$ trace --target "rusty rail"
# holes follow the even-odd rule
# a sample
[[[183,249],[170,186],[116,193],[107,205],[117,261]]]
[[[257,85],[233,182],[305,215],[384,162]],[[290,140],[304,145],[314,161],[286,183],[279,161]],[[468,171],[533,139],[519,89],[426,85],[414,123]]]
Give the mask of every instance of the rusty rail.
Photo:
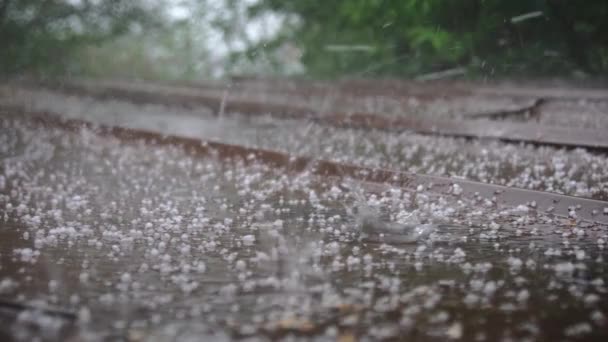
[[[593,88],[579,89],[581,88],[569,89],[553,86],[541,87],[530,85],[517,87],[493,82],[485,82],[481,85],[465,81],[452,80],[432,81],[417,81],[393,79],[346,79],[328,82],[292,79],[278,79],[237,77],[232,79],[231,84],[242,87],[260,84],[270,84],[276,89],[283,89],[287,86],[293,89],[313,92],[317,95],[322,95],[332,90],[345,95],[364,96],[389,96],[393,97],[408,96],[413,96],[430,99],[469,96],[503,97],[525,99],[536,99],[541,98],[553,101],[576,101],[581,100],[603,102],[608,101],[608,93],[604,85],[596,84]],[[209,83],[193,83],[192,86],[199,86],[209,89]]]
[[[376,189],[383,184],[413,190],[422,189],[436,193],[453,196],[453,184],[458,184],[463,190],[459,196],[471,196],[492,199],[497,209],[503,206],[514,206],[532,204],[530,209],[567,218],[573,209],[578,219],[605,224],[608,224],[608,215],[603,212],[608,206],[608,202],[546,192],[514,188],[465,180],[435,176],[414,174],[383,169],[376,169],[293,155],[272,151],[172,135],[164,135],[156,132],[95,124],[86,121],[61,118],[58,114],[47,112],[31,112],[22,108],[0,106],[0,120],[11,118],[27,118],[29,122],[48,128],[56,128],[71,131],[79,131],[84,128],[92,131],[101,136],[111,136],[126,142],[143,141],[149,144],[159,146],[180,146],[190,153],[201,156],[212,156],[225,160],[240,161],[244,163],[259,162],[284,170],[289,173],[297,173],[308,170],[317,175],[328,177],[348,177],[364,182],[369,188]]]
[[[220,96],[213,96],[198,94],[195,89],[186,89],[189,93],[169,92],[161,92],[157,89],[171,90],[169,87],[154,89],[145,89],[135,86],[120,85],[116,83],[103,86],[88,86],[67,82],[58,86],[49,84],[43,85],[63,92],[79,96],[90,96],[101,100],[114,99],[121,99],[141,104],[159,104],[190,107],[197,106],[205,106],[216,112],[222,111],[226,113],[236,112],[248,115],[272,115],[279,118],[291,118],[312,120],[320,123],[340,127],[363,129],[374,129],[390,131],[411,131],[422,134],[458,137],[495,139],[507,142],[526,143],[571,148],[583,148],[604,152],[608,151],[608,135],[602,130],[549,126],[542,126],[537,124],[457,120],[439,120],[421,119],[402,116],[390,116],[368,113],[316,113],[313,109],[289,105],[272,104],[254,101],[224,99]]]

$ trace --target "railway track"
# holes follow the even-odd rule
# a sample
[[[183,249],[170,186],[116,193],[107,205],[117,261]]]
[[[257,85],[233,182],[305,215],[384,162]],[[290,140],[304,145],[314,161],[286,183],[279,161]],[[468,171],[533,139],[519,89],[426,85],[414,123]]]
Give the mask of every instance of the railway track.
[[[461,113],[465,116],[459,119],[447,118],[428,119],[424,117],[413,117],[361,112],[320,111],[313,108],[243,99],[233,99],[227,96],[226,90],[220,92],[221,87],[215,86],[206,87],[216,89],[215,94],[199,93],[197,87],[185,86],[170,86],[117,82],[91,84],[66,82],[59,86],[49,85],[51,89],[59,89],[63,92],[79,96],[90,96],[100,99],[121,99],[140,104],[153,103],[171,106],[204,106],[216,113],[245,113],[249,115],[271,115],[282,118],[308,119],[327,125],[365,129],[373,129],[402,132],[409,131],[424,134],[471,138],[495,139],[503,141],[572,148],[586,148],[592,150],[605,152],[608,148],[608,138],[605,133],[605,129],[598,129],[540,125],[532,123],[526,123],[503,121],[498,124],[484,120],[467,120],[467,113]],[[495,111],[469,114],[470,118],[479,117],[502,117],[527,112],[528,106],[513,110],[493,109]],[[541,99],[545,102],[560,95],[545,90],[537,93],[545,97],[534,97],[534,93],[526,95],[537,100]],[[592,93],[591,99],[608,103],[608,94]],[[496,93],[487,90],[478,94],[498,96]],[[432,90],[427,88],[424,93],[429,97]],[[477,94],[460,91],[455,94]],[[523,96],[524,93],[514,92],[513,95]]]

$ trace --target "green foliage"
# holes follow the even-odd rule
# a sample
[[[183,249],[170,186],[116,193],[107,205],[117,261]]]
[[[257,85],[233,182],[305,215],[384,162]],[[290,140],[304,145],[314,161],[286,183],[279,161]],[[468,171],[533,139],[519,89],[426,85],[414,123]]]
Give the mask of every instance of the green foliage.
[[[575,70],[605,75],[607,71],[608,27],[608,0],[569,1],[565,0],[464,0],[455,1],[435,0],[377,0],[307,1],[261,0],[249,9],[253,17],[269,11],[297,16],[299,24],[291,28],[289,40],[297,43],[304,51],[303,61],[311,75],[318,77],[371,74],[396,76],[417,74],[462,66],[473,72],[482,74],[515,73],[563,75]],[[327,49],[330,45],[353,46],[370,46],[369,50],[345,49],[334,51]],[[536,17],[517,19],[520,15],[538,12]]]
[[[151,28],[144,31],[129,33],[107,41],[102,44],[84,46],[74,53],[74,57],[70,64],[70,73],[92,77],[144,79],[169,80],[192,80],[211,77],[211,67],[206,46],[196,43],[196,38],[192,24],[186,21],[180,21],[168,27]]]
[[[68,73],[91,76],[173,79],[190,79],[216,77],[224,73],[251,73],[283,75],[301,72],[302,63],[308,76],[317,78],[379,76],[406,77],[463,66],[470,75],[557,76],[583,72],[589,75],[607,75],[608,65],[608,0],[350,0],[323,1],[315,0],[99,0],[0,0],[0,75],[19,73],[39,74]],[[259,27],[270,16],[282,19],[278,33],[261,36],[251,33],[251,27]],[[180,20],[167,17],[166,4],[187,6],[190,15]]]
[[[158,21],[153,21],[154,2],[141,0],[0,0],[0,37],[2,37],[2,46],[0,52],[0,74],[26,73],[53,73],[65,71],[69,59],[78,48],[88,44],[96,44],[126,32],[136,26],[142,27]]]

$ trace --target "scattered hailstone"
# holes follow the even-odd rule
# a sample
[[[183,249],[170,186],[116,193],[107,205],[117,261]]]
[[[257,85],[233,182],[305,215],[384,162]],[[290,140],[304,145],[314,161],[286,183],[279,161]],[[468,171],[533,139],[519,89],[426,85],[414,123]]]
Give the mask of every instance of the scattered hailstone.
[[[447,330],[446,332],[446,336],[450,339],[461,339],[463,334],[463,328],[462,323],[458,322],[454,322]]]
[[[529,291],[525,289],[523,289],[518,293],[517,297],[517,301],[520,302],[526,302],[530,296]]]
[[[97,246],[101,249],[107,246],[114,246],[116,254],[121,253],[126,253],[129,251],[128,247],[134,244],[148,244],[150,252],[145,255],[146,260],[151,266],[144,262],[140,268],[140,272],[146,272],[150,267],[159,271],[162,262],[162,269],[166,269],[168,274],[173,275],[170,277],[165,277],[162,279],[172,279],[188,293],[194,288],[196,284],[192,283],[189,273],[193,271],[203,273],[206,271],[206,266],[203,262],[188,260],[188,258],[181,258],[177,263],[175,251],[179,251],[186,256],[190,257],[199,251],[203,254],[208,251],[215,250],[216,242],[212,241],[205,242],[200,245],[193,244],[188,246],[189,241],[196,241],[207,232],[203,230],[211,227],[208,221],[200,217],[192,219],[192,224],[187,227],[189,234],[183,234],[182,228],[179,224],[182,217],[178,215],[177,208],[181,206],[180,199],[175,199],[176,203],[170,203],[173,199],[170,192],[167,198],[168,203],[154,203],[155,200],[144,200],[144,207],[141,208],[140,214],[145,217],[136,222],[132,222],[132,226],[137,227],[143,227],[142,230],[133,231],[129,233],[121,231],[122,221],[115,227],[109,227],[104,230],[103,236],[96,236],[97,232],[89,229],[90,233],[81,227],[70,227],[53,229],[50,233],[47,228],[40,228],[43,233],[48,233],[48,240],[44,234],[38,235],[32,230],[32,234],[35,241],[52,241],[52,243],[63,242],[68,238],[70,243],[78,243],[78,236],[82,235],[90,241],[89,246]],[[326,259],[333,261],[337,269],[341,269],[345,264],[348,267],[360,267],[362,264],[366,269],[374,267],[383,268],[394,271],[394,263],[390,262],[395,258],[394,254],[397,249],[389,249],[381,250],[387,254],[374,253],[374,257],[364,251],[372,250],[364,246],[363,252],[353,250],[353,254],[345,257],[343,254],[345,245],[342,239],[349,232],[339,226],[342,219],[338,216],[335,220],[334,217],[322,217],[325,213],[314,213],[314,220],[307,229],[315,229],[317,226],[317,222],[323,222],[322,229],[328,229],[331,234],[325,235],[333,242],[327,242],[324,237],[323,243],[315,246],[326,246],[328,253],[336,257]],[[417,238],[423,236],[428,232],[424,229],[421,234],[417,229],[435,228],[431,225],[421,225],[415,220],[407,221],[393,215],[389,221],[381,219],[380,215],[373,213],[370,217],[363,214],[357,216],[359,227],[363,233],[372,234],[386,238],[403,235],[406,239],[411,237],[412,233]],[[421,213],[420,218],[425,220],[438,217],[427,217],[428,213],[447,213],[441,216],[451,216],[455,211],[466,213],[464,205],[465,199],[463,199],[456,204],[450,204],[457,209],[447,208],[440,198],[437,202],[424,194],[424,188],[421,184],[418,189],[419,193],[415,204],[419,205],[419,209],[415,210]],[[416,269],[420,270],[425,264],[421,261],[425,260],[427,253],[434,260],[450,260],[456,263],[465,261],[467,248],[463,247],[464,250],[458,248],[454,250],[453,255],[446,254],[444,249],[441,253],[428,252],[423,254],[424,248],[415,256],[410,253],[405,252],[405,247],[403,254],[410,262],[414,257],[417,262],[415,264]],[[472,305],[479,303],[483,305],[486,300],[485,296],[493,295],[503,284],[503,283],[493,281],[489,282],[480,281],[480,284],[474,286],[480,288],[478,292],[466,294],[465,303]],[[247,264],[254,265],[260,261],[265,260],[270,260],[271,257],[260,251],[257,251],[256,261],[252,260],[247,263],[246,260],[235,260],[239,255],[235,253],[234,259],[226,257],[232,252],[232,245],[228,246],[219,241],[226,241],[219,238],[217,240],[217,250],[221,250],[219,253],[228,260],[230,259],[229,263],[235,262],[235,269],[243,271],[247,269]],[[463,324],[459,322],[455,322],[450,325],[448,315],[439,314],[434,316],[437,321],[448,324],[445,331],[448,338],[455,339],[460,339],[463,335]],[[77,209],[86,205],[85,194],[81,197],[73,196],[69,190],[60,196],[69,199],[71,208]],[[271,230],[277,234],[277,231],[284,227],[293,228],[286,222],[285,224],[280,220],[275,221],[271,220],[266,226],[262,225],[258,227],[269,231]],[[109,206],[106,218],[118,217],[117,218],[123,217],[126,215],[120,215],[121,211],[126,208],[121,208],[122,202],[118,201]],[[472,265],[469,262],[462,267],[477,273],[485,273],[493,266],[489,263]],[[234,234],[234,230],[230,232],[231,221],[223,221],[223,223],[218,223],[217,234]],[[220,294],[227,296],[231,296],[235,294],[238,288],[235,284],[230,284],[220,289]],[[526,290],[520,290],[519,292],[513,291],[513,298],[520,302],[525,302],[531,294]],[[32,249],[25,249],[17,253],[16,258],[25,258],[25,261],[31,260],[35,253]],[[86,322],[90,321],[90,313],[87,308],[81,308],[78,312],[78,317],[79,321]],[[250,246],[256,243],[256,237],[253,235],[241,235],[241,241],[243,245]],[[503,217],[497,215],[494,217],[487,217],[487,220],[491,222],[489,226],[492,230],[499,230],[500,226],[492,220],[502,222]],[[593,294],[589,294],[584,297],[579,297],[588,305],[594,305],[598,300],[598,295]],[[517,258],[510,258],[507,262],[512,269],[518,269],[522,267],[522,260]],[[128,273],[123,273],[125,269],[117,273],[121,281],[125,283],[131,283],[133,277]],[[253,201],[245,203],[248,209],[242,208],[238,211],[243,215],[253,212],[252,208],[258,204]],[[13,287],[13,283],[9,280],[4,279],[0,283],[0,293]],[[73,219],[68,217],[71,213],[65,214],[65,219],[61,214],[61,210],[57,209],[56,216],[49,215],[48,217],[67,221]],[[105,295],[99,301],[110,303],[121,301],[120,297],[115,298],[110,295]],[[323,296],[332,297],[330,291],[335,290],[330,282],[322,285],[327,287],[327,292],[322,292]],[[460,195],[463,191],[459,184],[453,184],[451,190],[454,195]],[[485,211],[479,210],[474,210],[475,215],[468,216],[482,219],[486,219],[484,215]],[[407,326],[414,325],[415,321],[405,315],[402,320],[403,324]],[[577,259],[582,260],[589,259],[589,256],[585,256],[584,251],[576,251],[575,255]],[[342,196],[342,191],[335,186],[329,191],[337,197]],[[83,270],[79,278],[84,283],[88,282],[89,275]],[[383,198],[372,201],[374,205],[386,205],[387,203]],[[228,203],[231,205],[221,204],[224,210],[233,210],[236,206],[232,203]],[[154,299],[153,304],[158,305],[169,301],[172,299]],[[317,265],[318,261],[313,261],[315,269],[323,271],[328,270],[322,265]],[[583,331],[588,327],[584,325],[570,329],[572,332]],[[274,284],[278,287],[283,286],[277,278],[272,281],[267,281],[270,285]],[[237,170],[233,178],[231,171],[230,181],[240,182]],[[253,289],[257,284],[258,279],[252,276],[250,281]],[[407,214],[398,197],[396,202],[401,206],[397,209]],[[156,150],[165,158],[173,162],[170,155],[162,155],[163,149]],[[590,320],[597,321],[594,317],[598,317],[602,318],[601,313],[598,310]],[[534,266],[532,261],[529,258],[526,263],[526,267],[530,267]],[[322,191],[317,195],[323,199],[327,199],[326,194]],[[603,245],[606,238],[602,239],[598,239],[596,244]],[[173,274],[181,268],[182,273],[174,277]],[[321,251],[315,255],[313,259],[316,260],[321,256]],[[566,270],[573,267],[569,262],[564,268]],[[228,241],[238,240],[239,235],[230,235],[235,238]],[[210,169],[208,172],[200,174],[210,174],[217,171]],[[260,195],[262,199],[268,195],[261,191]],[[271,214],[273,206],[269,206],[267,213]],[[398,286],[391,286],[386,288],[396,288],[395,292],[399,291]],[[6,201],[0,196],[0,206]],[[11,209],[14,210],[24,210],[24,206],[20,204],[19,209]],[[24,232],[24,239],[32,238],[27,236],[28,232]],[[361,290],[364,298],[365,292],[355,286],[354,290]],[[338,330],[334,328],[335,330],[332,336],[337,336]],[[529,207],[534,208],[536,203],[530,203]],[[608,214],[608,207],[603,210],[604,214]],[[519,233],[523,228],[527,232],[524,226],[519,226]],[[11,204],[6,203],[6,208],[12,208]],[[372,284],[369,288],[373,289],[375,285],[373,279]],[[77,304],[78,300],[70,300],[73,304]],[[133,289],[136,289],[136,283],[132,283]],[[272,255],[277,255],[270,251],[265,251]],[[178,267],[178,262],[190,262],[187,264],[180,263]],[[281,180],[279,184],[283,187],[283,180]],[[522,211],[527,212],[528,208],[523,208]],[[32,219],[30,223],[34,224],[36,220]],[[523,225],[529,222],[521,220]],[[155,318],[160,316],[155,315],[153,321],[158,321]],[[174,165],[181,167],[181,162]],[[203,171],[202,166],[200,170],[197,166],[197,171]],[[0,183],[5,182],[3,176]],[[57,201],[57,204],[61,205],[62,201]],[[197,208],[195,216],[200,212]],[[497,242],[496,246],[497,250],[500,246]],[[251,194],[257,199],[257,194]],[[316,200],[317,205],[322,200]],[[603,293],[598,288],[597,293]],[[169,216],[157,216],[163,215],[166,213]],[[100,215],[103,221],[105,216]],[[306,270],[297,269],[298,272]],[[147,284],[141,286],[148,288]],[[129,167],[128,162],[124,167]],[[328,278],[335,275],[329,274]],[[52,288],[51,283],[49,283],[49,288]],[[326,225],[326,221],[332,224]],[[120,243],[123,239],[126,243]],[[479,295],[485,295],[481,299]],[[159,208],[157,209],[146,209],[148,208]],[[179,178],[172,179],[179,181]],[[153,195],[149,198],[156,198]],[[408,198],[407,202],[413,199]],[[334,241],[340,238],[339,242]],[[126,171],[125,175],[130,175]],[[0,187],[5,187],[3,183]],[[509,227],[509,222],[505,224]],[[410,241],[415,241],[418,239],[413,239]],[[443,249],[440,245],[438,249]],[[148,285],[153,287],[158,285]],[[291,257],[288,253],[284,254]],[[163,170],[160,167],[158,171]],[[134,180],[138,177],[132,177]],[[245,197],[249,195],[244,193]],[[286,235],[286,238],[292,238]],[[277,210],[275,213],[280,214]],[[557,273],[558,267],[555,268]],[[217,189],[221,188],[217,185]],[[360,254],[364,254],[361,258]],[[173,259],[169,258],[173,255]],[[551,272],[551,268],[547,271]],[[43,213],[41,216],[45,217]],[[192,239],[190,233],[192,233]]]
[[[256,240],[254,235],[246,235],[242,237],[242,241],[245,246],[252,246],[255,242]]]
[[[565,335],[569,337],[576,337],[590,333],[592,330],[592,325],[587,322],[582,322],[567,327],[564,331]]]
[[[463,191],[462,186],[461,188],[459,184],[453,184],[452,189],[452,193],[457,196],[461,195]]]
[[[235,265],[235,268],[240,271],[244,271],[245,270],[247,266],[244,260],[238,260]]]
[[[85,324],[89,323],[91,319],[91,315],[90,311],[87,307],[83,307],[79,309],[77,315],[77,319],[80,324]]]
[[[600,311],[598,310],[596,310],[592,312],[590,317],[595,323],[599,325],[604,323],[605,319],[605,318],[604,314]]]
[[[126,283],[130,282],[131,280],[131,275],[128,273],[123,273],[120,278],[121,282]]]
[[[577,250],[575,253],[577,261],[578,260],[584,260],[585,258],[585,251],[581,250]]]
[[[59,284],[57,280],[50,280],[48,284],[49,291],[52,293],[56,292],[59,286]]]
[[[556,264],[555,263],[554,268],[555,272],[557,275],[566,276],[572,275],[575,269],[575,265],[570,262],[564,262]]]
[[[4,294],[8,293],[12,291],[17,287],[18,283],[10,278],[5,278],[0,281],[0,294]]]

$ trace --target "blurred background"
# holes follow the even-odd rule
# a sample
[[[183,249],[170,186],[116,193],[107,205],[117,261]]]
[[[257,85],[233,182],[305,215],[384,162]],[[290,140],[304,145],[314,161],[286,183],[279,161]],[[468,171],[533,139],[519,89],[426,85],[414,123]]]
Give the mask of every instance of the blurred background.
[[[445,78],[558,78],[592,80],[605,78],[608,73],[608,0],[569,1],[565,0],[396,0],[392,1],[366,0],[333,1],[231,0],[0,0],[0,74],[5,77],[20,75],[35,77],[62,76],[147,79],[156,80],[204,80],[240,76],[322,78],[415,78],[422,79]]]

